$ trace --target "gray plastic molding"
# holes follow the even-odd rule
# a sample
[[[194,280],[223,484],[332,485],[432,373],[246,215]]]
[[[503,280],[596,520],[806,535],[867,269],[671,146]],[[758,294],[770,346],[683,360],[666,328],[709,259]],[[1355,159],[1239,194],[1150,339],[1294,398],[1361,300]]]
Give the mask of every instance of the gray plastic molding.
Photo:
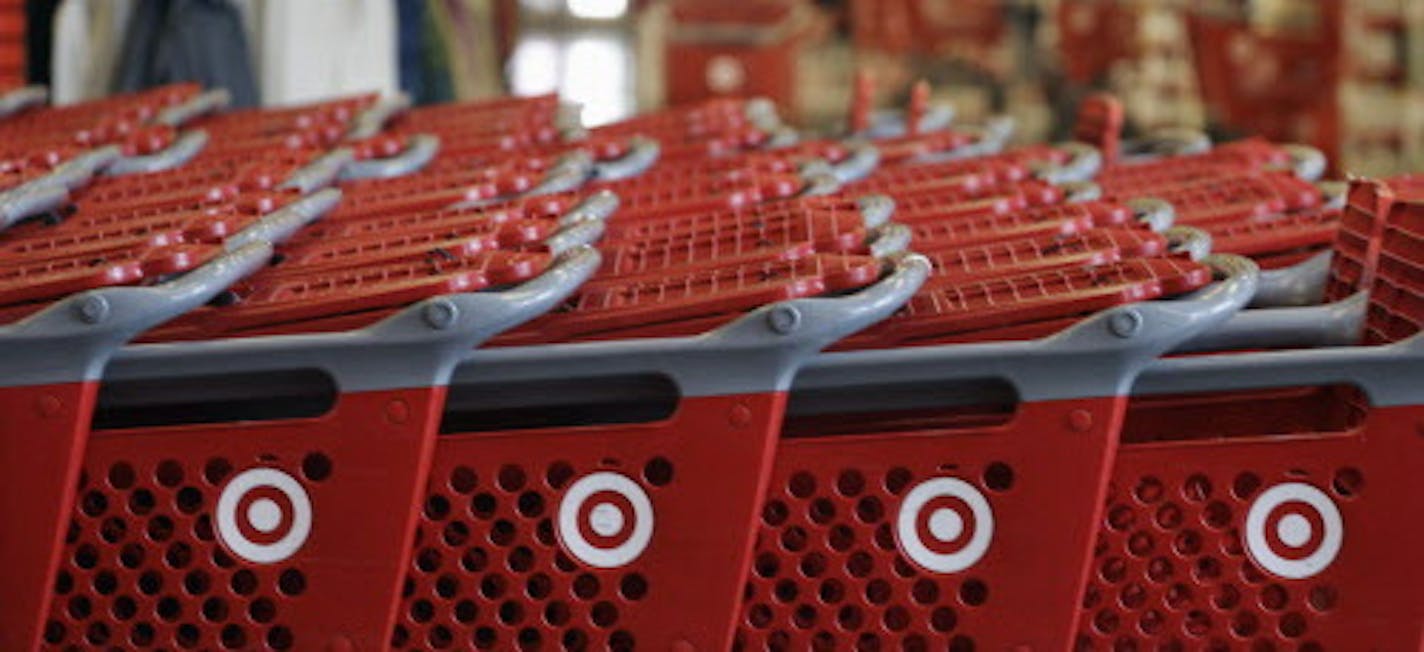
[[[1262,348],[1346,346],[1360,341],[1368,309],[1368,293],[1361,292],[1341,301],[1317,306],[1254,309],[1242,311],[1221,326],[1206,332],[1179,347],[1176,352],[1224,351]]]
[[[849,183],[867,178],[871,174],[878,168],[881,158],[881,152],[871,144],[862,142],[848,144],[849,154],[844,160],[829,165],[830,172],[843,183]]]
[[[1208,257],[1211,253],[1213,241],[1211,235],[1205,231],[1191,226],[1171,226],[1162,233],[1168,239],[1171,253],[1186,253],[1192,261],[1200,261]],[[1259,275],[1257,285],[1259,289]]]
[[[383,130],[386,124],[395,116],[405,112],[412,106],[411,98],[403,93],[397,93],[395,96],[379,100],[356,117],[346,136],[348,140],[360,140],[376,136]]]
[[[115,160],[102,171],[105,175],[113,176],[157,172],[171,169],[187,163],[199,154],[206,146],[209,141],[209,135],[200,129],[181,133],[176,140],[162,151],[147,155],[121,156]]]
[[[1091,181],[1101,170],[1104,164],[1102,153],[1096,148],[1083,143],[1066,142],[1055,145],[1055,147],[1068,153],[1069,160],[1061,164],[1045,164],[1034,166],[1033,173],[1036,178],[1057,185],[1070,183]]]
[[[1133,212],[1135,218],[1138,222],[1146,225],[1155,232],[1164,232],[1174,224],[1176,217],[1175,207],[1167,201],[1149,197],[1130,199],[1125,203]]]
[[[539,277],[507,290],[446,295],[423,300],[378,323],[362,329],[338,333],[290,335],[221,340],[134,345],[123,348],[115,356],[104,376],[106,380],[152,380],[266,371],[321,370],[329,374],[344,393],[441,386],[448,382],[450,371],[470,349],[496,335],[544,313],[561,303],[597,270],[602,260],[593,248],[579,247],[560,256],[552,267]]]
[[[353,149],[345,147],[334,149],[291,173],[278,188],[295,189],[303,193],[309,193],[315,190],[329,186],[336,182],[345,168],[356,161],[356,155]]]
[[[1394,344],[1379,346],[1364,346],[1191,356],[1157,361],[1144,370],[1133,389],[1133,395],[1177,394],[1349,384],[1364,390],[1373,406],[1386,407],[1424,404],[1424,333]]]
[[[436,158],[440,149],[440,141],[438,137],[430,134],[420,134],[411,137],[404,151],[391,157],[362,160],[353,158],[342,167],[337,178],[344,181],[370,179],[383,179],[404,176],[421,170]]]
[[[672,380],[683,396],[714,396],[783,391],[789,387],[797,368],[821,349],[890,315],[914,294],[931,272],[928,260],[915,254],[893,258],[894,269],[879,282],[854,294],[833,298],[796,299],[761,307],[724,326],[701,336],[483,349],[468,352],[454,374],[453,384],[496,384],[556,380],[596,382],[600,379],[632,375],[656,375]]]
[[[62,185],[51,183],[35,183],[31,182],[0,194],[0,230],[7,228],[27,218],[58,209],[69,201],[69,190]]]
[[[47,86],[34,85],[14,89],[0,96],[0,119],[8,117],[29,109],[45,105],[49,99],[49,92]]]
[[[906,110],[901,109],[881,109],[871,113],[867,129],[858,135],[874,139],[903,137],[908,134],[907,123],[908,119]],[[956,115],[956,111],[953,105],[947,102],[936,102],[927,107],[925,113],[919,118],[918,131],[923,133],[946,130],[951,126]]]
[[[880,258],[887,258],[894,255],[908,252],[913,235],[912,231],[905,225],[890,223],[872,229],[868,235],[868,247],[870,255]]]
[[[615,213],[620,204],[620,199],[612,190],[603,189],[585,197],[577,204],[559,217],[558,223],[562,226],[570,226],[582,221],[595,220],[606,220]]]
[[[1124,160],[1133,161],[1145,161],[1174,156],[1183,156],[1199,154],[1211,151],[1213,144],[1208,134],[1196,129],[1177,127],[1156,129],[1142,138],[1123,143]]]
[[[1279,146],[1291,156],[1291,169],[1298,178],[1307,181],[1319,181],[1324,175],[1328,167],[1328,160],[1324,153],[1315,147],[1301,144],[1288,144]]]
[[[270,258],[273,249],[267,242],[255,242],[232,251],[170,282],[151,287],[115,287],[92,290],[60,300],[44,310],[0,330],[0,386],[20,386],[75,382],[97,379],[114,351],[139,334],[205,303],[230,285],[264,266]]]
[[[592,178],[603,181],[616,181],[640,176],[655,165],[661,154],[661,144],[657,140],[642,136],[635,136],[630,139],[630,149],[621,157],[612,161],[595,161],[593,165]]]
[[[866,228],[875,228],[888,223],[893,216],[896,206],[895,202],[890,196],[882,194],[871,194],[858,197],[856,203]]]
[[[1207,260],[1226,279],[1184,298],[1140,303],[1104,311],[1052,336],[1034,341],[944,345],[895,349],[826,353],[806,364],[793,385],[793,392],[864,388],[869,392],[885,385],[961,381],[1002,380],[1014,385],[1021,400],[1032,401],[1119,396],[1127,393],[1137,372],[1182,343],[1223,323],[1244,306],[1254,292],[1257,268],[1253,262],[1237,256],[1215,255]],[[892,405],[896,397],[890,394],[874,399]]]
[[[214,89],[199,94],[183,103],[168,107],[159,112],[154,121],[158,124],[177,128],[197,118],[226,109],[231,103],[231,93],[225,89]]]
[[[1324,251],[1290,267],[1263,271],[1256,296],[1251,303],[1252,307],[1282,307],[1315,305],[1321,303],[1329,276],[1331,261],[1333,256],[1331,251]]]

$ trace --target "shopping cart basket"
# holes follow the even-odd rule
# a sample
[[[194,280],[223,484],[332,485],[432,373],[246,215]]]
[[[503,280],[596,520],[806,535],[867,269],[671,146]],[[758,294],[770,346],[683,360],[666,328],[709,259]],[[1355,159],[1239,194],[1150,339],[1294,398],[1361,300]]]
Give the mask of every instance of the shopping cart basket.
[[[5,483],[0,499],[6,526],[0,532],[0,550],[10,562],[0,572],[0,584],[6,587],[6,607],[0,615],[0,647],[17,650],[34,648],[40,641],[43,620],[60,561],[58,553],[74,498],[100,376],[115,350],[139,333],[201,304],[266,262],[272,247],[264,242],[251,242],[169,283],[154,286],[94,289],[56,302],[41,312],[0,328],[0,347],[4,347],[0,412],[6,415],[0,434]]]

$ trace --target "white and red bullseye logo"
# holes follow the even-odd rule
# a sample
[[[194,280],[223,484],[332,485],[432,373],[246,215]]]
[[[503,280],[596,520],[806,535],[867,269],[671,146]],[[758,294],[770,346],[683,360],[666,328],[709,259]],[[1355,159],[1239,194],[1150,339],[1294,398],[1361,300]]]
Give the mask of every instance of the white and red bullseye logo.
[[[1253,560],[1268,572],[1286,579],[1303,579],[1319,573],[1331,564],[1341,548],[1343,540],[1343,522],[1337,506],[1323,491],[1305,483],[1283,483],[1270,488],[1258,497],[1248,511],[1245,530],[1246,546]]]
[[[913,562],[930,571],[945,574],[958,572],[973,566],[987,552],[993,537],[993,512],[985,496],[969,483],[955,478],[938,478],[924,481],[909,492],[899,509],[896,532],[902,550]]]
[[[217,505],[216,526],[217,532],[224,545],[237,556],[250,562],[269,564],[285,560],[299,551],[310,533],[312,522],[312,508],[308,495],[298,481],[284,472],[268,468],[255,468],[237,475],[224,487]]]
[[[651,541],[654,525],[653,509],[647,494],[637,483],[622,475],[610,472],[599,472],[583,477],[571,486],[560,504],[558,519],[560,537],[570,552],[585,564],[600,568],[614,568],[626,565],[636,559]]]

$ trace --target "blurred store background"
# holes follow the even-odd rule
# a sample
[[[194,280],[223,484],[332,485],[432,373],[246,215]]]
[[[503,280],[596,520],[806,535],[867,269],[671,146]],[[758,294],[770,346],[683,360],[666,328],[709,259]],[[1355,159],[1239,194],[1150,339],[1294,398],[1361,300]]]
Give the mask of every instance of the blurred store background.
[[[46,83],[61,103],[172,81],[195,80],[232,89],[239,103],[278,105],[364,91],[407,92],[419,103],[552,91],[583,106],[585,124],[600,125],[651,108],[718,95],[766,95],[803,126],[831,128],[845,114],[852,88],[870,89],[877,104],[904,103],[915,81],[928,80],[936,100],[951,100],[963,122],[1005,113],[1017,121],[1016,137],[1026,142],[1064,135],[1078,100],[1094,90],[1112,90],[1127,104],[1128,133],[1167,127],[1205,128],[1220,138],[1247,132],[1314,144],[1342,162],[1342,171],[1378,175],[1424,164],[1424,2],[1399,0],[431,0],[0,0],[0,83]]]

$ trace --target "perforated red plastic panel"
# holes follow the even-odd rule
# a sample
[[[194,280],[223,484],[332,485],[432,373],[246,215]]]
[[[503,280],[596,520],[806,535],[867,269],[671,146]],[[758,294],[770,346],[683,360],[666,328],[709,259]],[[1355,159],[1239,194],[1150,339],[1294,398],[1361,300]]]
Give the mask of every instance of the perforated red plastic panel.
[[[1154,414],[1154,399],[1135,401],[1128,424],[1136,440],[1120,449],[1084,604],[1078,649],[1133,648],[1154,645],[1178,649],[1289,649],[1309,651],[1363,649],[1413,649],[1420,644],[1419,608],[1424,577],[1404,548],[1424,537],[1418,519],[1398,518],[1418,495],[1417,468],[1422,459],[1413,426],[1424,413],[1417,407],[1368,410],[1367,418],[1343,431],[1323,430],[1324,423],[1302,429],[1253,430],[1221,438],[1209,427],[1218,412],[1245,409],[1261,417],[1266,404],[1255,397],[1232,399],[1205,397],[1183,413],[1182,398],[1171,399],[1178,409]]]
[[[1167,252],[1167,240],[1160,235],[1144,229],[1093,229],[1066,236],[1049,236],[1005,241],[968,247],[927,248],[916,244],[917,252],[930,256],[934,266],[936,283],[954,283],[1062,268],[1091,267],[1104,265],[1126,258],[1161,256]]]
[[[931,250],[978,245],[988,243],[1034,237],[1062,237],[1088,230],[1094,227],[1097,220],[1092,212],[1070,205],[1010,212],[993,210],[970,214],[945,216],[941,219],[915,215],[903,215],[913,234],[913,247]],[[897,209],[896,218],[900,220],[903,211]]]
[[[1117,432],[1124,400],[1106,399],[1021,404],[1008,422],[986,427],[964,424],[965,414],[953,409],[923,413],[913,426],[895,427],[898,414],[859,415],[854,426],[839,425],[827,434],[816,424],[787,424],[794,437],[781,440],[764,504],[738,637],[739,650],[857,649],[862,650],[939,650],[1060,649],[1070,637],[1075,617],[1071,603],[1082,582],[1112,442]]]
[[[398,649],[580,650],[727,649],[741,592],[759,493],[769,462],[769,445],[784,408],[783,394],[685,398],[670,419],[654,423],[441,435],[437,447],[393,644]],[[620,516],[609,532],[608,509]]]
[[[48,650],[76,647],[255,650],[378,649],[388,638],[410,545],[420,484],[433,446],[443,389],[343,394],[329,413],[315,419],[177,426],[92,433],[85,457],[84,472],[45,633]]]
[[[1326,300],[1333,301],[1343,299],[1358,291],[1370,289],[1378,263],[1380,242],[1388,213],[1396,198],[1388,186],[1375,181],[1358,180],[1351,183],[1333,247],[1330,275],[1326,288]]]
[[[1334,241],[1339,228],[1341,212],[1337,210],[1319,209],[1302,213],[1282,215],[1274,219],[1237,224],[1224,224],[1207,229],[1212,238],[1212,248],[1214,252],[1256,256],[1307,248],[1324,248]]]

